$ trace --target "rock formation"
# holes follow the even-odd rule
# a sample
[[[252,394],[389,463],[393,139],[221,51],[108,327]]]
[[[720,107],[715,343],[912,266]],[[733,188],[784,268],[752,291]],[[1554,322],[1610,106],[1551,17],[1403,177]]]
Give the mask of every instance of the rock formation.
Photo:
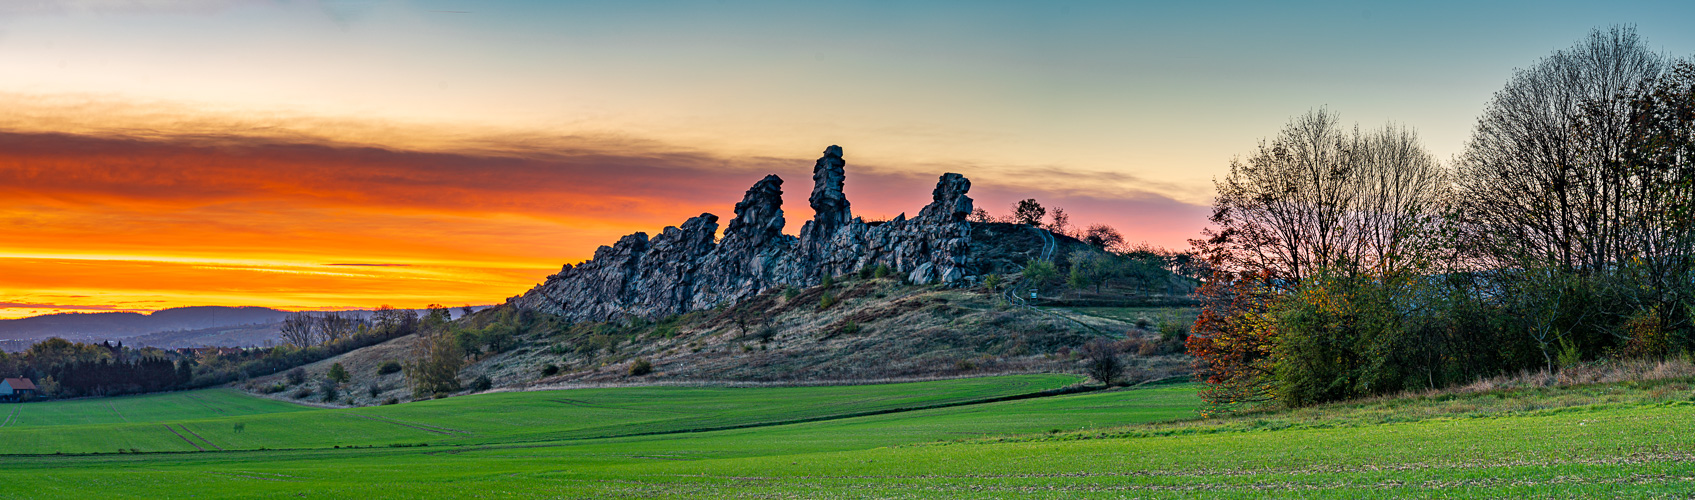
[[[915,217],[868,223],[851,215],[850,205],[842,190],[845,179],[845,163],[839,146],[830,146],[814,166],[814,186],[809,200],[815,216],[802,227],[800,238],[783,234],[782,179],[775,175],[766,176],[746,192],[722,238],[715,238],[718,216],[703,213],[678,227],[668,227],[651,239],[644,233],[635,233],[597,250],[592,260],[565,268],[524,294],[507,300],[514,306],[562,315],[573,321],[601,321],[633,316],[652,319],[735,302],[776,287],[816,285],[822,278],[886,265],[915,283],[960,284],[975,272],[970,243],[971,223],[965,220],[972,209],[969,180],[954,172],[941,176],[930,203]]]

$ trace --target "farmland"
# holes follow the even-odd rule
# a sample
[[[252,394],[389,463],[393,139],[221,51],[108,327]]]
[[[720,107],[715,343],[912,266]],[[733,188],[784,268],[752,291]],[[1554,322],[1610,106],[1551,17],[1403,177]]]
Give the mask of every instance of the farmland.
[[[9,479],[0,496],[15,497],[399,497],[995,498],[1259,497],[1271,492],[1327,499],[1390,495],[1419,497],[1614,496],[1683,498],[1695,484],[1695,412],[1687,379],[1390,399],[1218,419],[1195,420],[1196,385],[1180,384],[981,402],[1065,386],[1079,379],[1058,375],[999,377],[871,386],[762,388],[651,387],[498,393],[354,410],[280,409],[231,393],[205,391],[116,400],[118,409],[182,406],[192,397],[227,398],[246,415],[185,408],[186,419],[4,427],[0,434],[7,447],[101,439],[140,424],[171,438],[139,453],[108,451],[85,455],[17,455],[0,458],[0,473]],[[164,428],[195,431],[228,451],[197,452]],[[64,436],[16,446],[21,437]],[[24,411],[84,401],[22,405]],[[246,422],[244,433],[230,430],[236,421]]]

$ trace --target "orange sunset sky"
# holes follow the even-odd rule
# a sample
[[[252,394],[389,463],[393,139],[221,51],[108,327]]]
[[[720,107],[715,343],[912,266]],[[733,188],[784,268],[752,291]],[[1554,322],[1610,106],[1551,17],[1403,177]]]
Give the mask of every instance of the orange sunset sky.
[[[1205,225],[1212,179],[1292,116],[1323,105],[1367,126],[1392,120],[1413,127],[1441,159],[1458,153],[1481,106],[1512,72],[1600,25],[1628,22],[1674,55],[1693,52],[1690,6],[1675,2],[1474,6],[1464,2],[1369,7],[1318,2],[1270,7],[1248,2],[1104,3],[664,2],[129,0],[33,0],[0,5],[0,319],[61,312],[146,311],[191,304],[313,309],[499,303],[630,231],[654,232],[706,211],[727,217],[745,189],[768,172],[784,177],[791,234],[810,216],[811,163],[828,144],[843,145],[848,163],[847,193],[857,215],[875,219],[919,210],[942,172],[971,177],[977,205],[1000,215],[1021,197],[1068,209],[1075,224],[1108,223],[1136,240],[1179,249]]]

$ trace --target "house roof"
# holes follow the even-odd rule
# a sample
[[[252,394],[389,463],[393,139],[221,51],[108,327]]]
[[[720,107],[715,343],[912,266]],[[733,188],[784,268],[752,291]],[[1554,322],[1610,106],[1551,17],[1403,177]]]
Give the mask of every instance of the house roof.
[[[10,385],[13,390],[37,390],[37,388],[29,379],[23,378],[6,378],[5,381]]]

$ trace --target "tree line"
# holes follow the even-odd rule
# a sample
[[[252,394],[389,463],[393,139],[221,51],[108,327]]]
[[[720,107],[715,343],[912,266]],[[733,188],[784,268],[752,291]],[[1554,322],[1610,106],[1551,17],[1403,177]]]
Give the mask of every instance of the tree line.
[[[12,356],[0,351],[0,376],[32,378],[47,397],[71,397],[124,394],[208,387],[275,373],[420,331],[426,323],[415,311],[398,309],[385,305],[376,309],[368,320],[343,312],[291,314],[280,327],[283,345],[259,348],[138,349],[106,343],[86,344],[53,337],[33,345],[28,349]],[[432,304],[433,310],[445,317],[447,309]]]
[[[1695,63],[1651,51],[1632,26],[1593,31],[1581,41],[1517,71],[1487,105],[1462,153],[1444,166],[1422,147],[1414,130],[1393,124],[1371,129],[1343,125],[1336,114],[1323,108],[1295,118],[1217,180],[1211,227],[1193,242],[1208,277],[1198,293],[1203,307],[1187,345],[1209,387],[1202,394],[1216,410],[1270,403],[1297,406],[1361,396],[1460,384],[1508,371],[1557,368],[1604,359],[1674,356],[1695,351]]]
[[[33,380],[43,395],[50,397],[67,397],[124,394],[168,390],[186,386],[192,380],[192,365],[181,353],[153,348],[137,349],[104,342],[100,344],[72,342],[59,338],[52,338],[32,345],[29,349],[14,355],[0,352],[0,375],[7,377],[21,377]]]

